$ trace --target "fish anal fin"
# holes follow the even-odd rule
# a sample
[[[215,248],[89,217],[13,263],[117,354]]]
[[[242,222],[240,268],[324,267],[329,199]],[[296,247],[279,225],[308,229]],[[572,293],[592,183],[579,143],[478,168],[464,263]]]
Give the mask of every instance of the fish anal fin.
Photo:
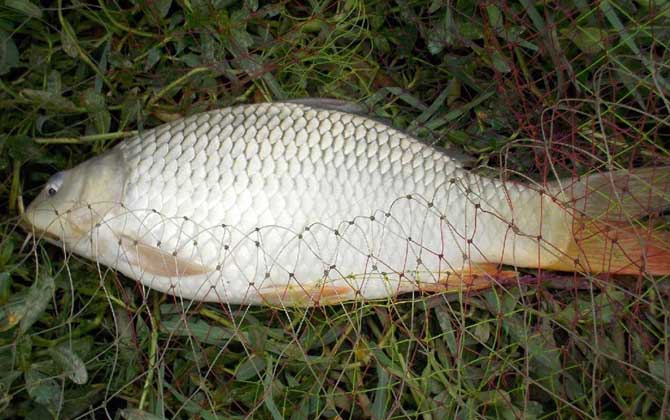
[[[518,273],[510,270],[502,270],[498,264],[472,264],[456,272],[444,273],[441,275],[438,283],[426,285],[435,287],[435,289],[440,288],[443,290],[426,290],[429,291],[458,292],[463,291],[468,292],[485,290],[497,285],[509,283],[515,281],[518,277]]]
[[[207,274],[214,270],[197,263],[161,249],[155,246],[148,245],[146,243],[127,236],[121,236],[121,245],[124,250],[130,264],[139,268],[144,272],[158,276],[170,278],[184,277]]]
[[[457,272],[443,273],[438,282],[432,283],[425,282],[401,281],[393,291],[389,290],[389,295],[397,295],[414,291],[434,293],[472,292],[488,289],[496,285],[514,282],[518,277],[518,272],[501,270],[497,264],[474,264]],[[314,283],[306,285],[293,284],[262,287],[256,290],[264,303],[282,307],[295,306],[302,307],[332,305],[353,300],[362,297],[353,285],[325,283]]]

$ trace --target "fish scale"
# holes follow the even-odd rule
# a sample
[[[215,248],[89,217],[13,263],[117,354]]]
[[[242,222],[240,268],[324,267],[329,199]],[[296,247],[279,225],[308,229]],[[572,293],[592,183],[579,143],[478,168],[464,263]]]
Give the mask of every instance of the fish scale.
[[[235,226],[236,232],[229,232],[236,252],[225,255],[221,251],[221,240],[199,241],[198,251],[178,233],[186,227],[178,224],[149,227],[139,223],[130,229],[136,237],[157,237],[165,249],[177,249],[179,254],[195,255],[204,266],[218,266],[223,258],[236,261],[224,265],[223,274],[202,276],[195,283],[212,283],[218,289],[221,277],[230,279],[230,289],[223,287],[216,292],[235,302],[234,289],[247,291],[249,279],[262,288],[266,272],[277,280],[293,272],[296,282],[303,285],[322,280],[324,267],[336,266],[341,273],[354,274],[366,272],[363,260],[375,253],[388,265],[390,271],[421,271],[402,263],[393,263],[393,259],[404,261],[407,250],[406,238],[390,240],[385,244],[368,228],[366,234],[347,243],[345,230],[343,243],[332,241],[333,229],[320,228],[309,245],[320,250],[317,255],[300,255],[296,246],[286,248],[287,237],[296,236],[304,227],[317,222],[330,227],[359,215],[372,215],[375,210],[391,208],[393,200],[411,193],[423,195],[435,184],[442,184],[450,177],[462,177],[463,173],[456,161],[398,131],[369,119],[333,111],[317,111],[301,104],[265,104],[216,111],[189,118],[168,131],[171,137],[148,132],[119,146],[129,162],[142,162],[130,173],[124,203],[130,211],[142,211],[146,206],[145,192],[163,184],[162,191],[152,191],[151,207],[164,216],[185,216],[202,230],[222,224]],[[229,195],[209,183],[205,197],[196,186],[185,181],[197,178],[190,158],[193,154],[182,149],[209,150],[208,179],[227,179]],[[414,220],[395,220],[405,233],[419,232],[423,246],[438,245],[438,226],[420,227],[420,220],[425,218],[426,208],[419,204],[412,212],[411,205],[399,212],[401,216],[411,216]],[[147,169],[145,162],[155,161],[154,142],[169,143],[171,147],[163,155],[179,170],[171,174],[169,162],[161,170]],[[257,226],[274,226],[285,230],[284,235],[268,235],[261,249],[254,250],[255,242],[244,239]],[[272,262],[260,267],[253,261],[258,253],[266,254]],[[157,175],[167,178],[177,176],[177,192],[168,179],[155,181]],[[270,157],[267,151],[260,156],[268,165],[259,164],[259,150],[272,146]],[[176,208],[167,197],[179,195],[183,200]],[[323,164],[324,176],[315,178],[315,168]],[[369,295],[379,294],[380,286],[366,288]],[[185,290],[180,281],[163,281]],[[228,203],[225,211],[218,211],[218,203]],[[224,123],[227,129],[216,130],[213,125]],[[425,272],[436,272],[438,267],[424,267]],[[465,199],[451,205],[465,207]],[[192,133],[202,133],[196,140],[192,140]],[[257,172],[265,172],[264,177],[253,177]],[[271,177],[278,179],[278,183],[266,182]],[[458,267],[463,261],[449,261]],[[207,287],[198,287],[204,292],[211,292]],[[182,290],[180,295],[194,294]],[[198,231],[186,237],[198,236]]]

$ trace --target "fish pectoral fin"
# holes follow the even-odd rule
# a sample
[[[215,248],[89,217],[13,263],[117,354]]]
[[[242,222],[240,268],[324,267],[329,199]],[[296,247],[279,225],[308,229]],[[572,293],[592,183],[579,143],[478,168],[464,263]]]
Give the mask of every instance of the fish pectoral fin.
[[[356,299],[356,291],[353,287],[346,285],[337,285],[325,283],[316,283],[305,285],[286,285],[263,287],[257,290],[258,294],[263,300],[265,304],[275,305],[280,307],[293,306],[302,307],[332,305],[346,301],[350,301]]]
[[[120,238],[120,244],[130,264],[139,268],[144,272],[158,276],[171,278],[176,277],[183,277],[207,274],[213,271],[212,269],[187,259],[178,256],[174,253],[167,252],[155,246],[148,245],[140,240],[135,239],[128,236],[122,235]]]
[[[492,287],[496,285],[509,283],[518,279],[518,273],[510,270],[503,270],[496,264],[473,264],[457,272],[446,273],[441,276],[439,282],[430,286],[441,286],[445,292],[452,292],[467,291],[465,292],[484,290]]]

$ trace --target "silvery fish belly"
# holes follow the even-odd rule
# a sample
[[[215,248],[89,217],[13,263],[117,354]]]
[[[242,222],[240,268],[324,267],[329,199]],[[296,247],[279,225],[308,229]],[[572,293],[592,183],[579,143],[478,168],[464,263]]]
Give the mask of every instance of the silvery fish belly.
[[[70,249],[116,269],[152,288],[185,298],[218,302],[291,305],[325,304],[361,298],[381,298],[412,290],[431,290],[458,285],[466,274],[487,270],[491,265],[506,264],[535,267],[557,261],[570,238],[566,213],[544,193],[521,185],[472,175],[447,154],[385,124],[356,114],[299,103],[269,103],[234,107],[198,114],[142,133],[122,143],[90,165],[88,178],[110,166],[122,181],[118,198],[93,207],[90,196],[85,207],[98,217],[82,217],[91,230]]]

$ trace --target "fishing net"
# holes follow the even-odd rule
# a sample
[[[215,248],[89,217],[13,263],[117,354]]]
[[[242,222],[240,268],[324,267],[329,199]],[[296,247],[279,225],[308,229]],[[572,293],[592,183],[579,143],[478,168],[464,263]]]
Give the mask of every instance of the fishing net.
[[[469,2],[237,2],[215,1],[52,4],[43,8],[29,2],[12,1],[0,11],[0,73],[1,129],[2,229],[0,240],[0,412],[5,417],[114,418],[315,418],[358,419],[432,418],[667,417],[670,403],[668,277],[648,272],[653,257],[642,250],[635,274],[609,275],[612,250],[657,240],[656,252],[666,251],[667,222],[670,119],[668,45],[670,6],[664,2]],[[302,97],[330,97],[358,102],[366,114],[445,149],[475,173],[512,184],[522,183],[559,200],[576,215],[585,211],[609,238],[599,263],[605,274],[590,274],[587,264],[578,264],[570,271],[495,265],[515,276],[507,278],[485,273],[491,288],[461,287],[407,291],[391,298],[294,307],[277,300],[255,306],[193,301],[154,291],[105,267],[26,236],[18,227],[17,214],[52,173],[80,162],[140,131],[198,112],[234,104]],[[341,226],[327,226],[340,250],[353,246],[350,238],[361,232],[390,232],[382,241],[406,244],[405,262],[371,258],[368,269],[382,276],[407,276],[428,257],[440,257],[440,250],[407,236],[389,208],[380,208],[378,216],[355,214]],[[412,211],[446,232],[459,230],[426,196],[398,197],[395,206],[412,206]],[[573,225],[578,244],[589,242],[589,231]],[[488,199],[462,188],[479,203]],[[472,208],[485,219],[485,205]],[[258,255],[271,253],[258,241]],[[332,262],[324,257],[318,261],[328,270]],[[513,210],[529,203],[507,202]],[[287,244],[302,234],[289,232]],[[454,246],[446,236],[441,246]]]

